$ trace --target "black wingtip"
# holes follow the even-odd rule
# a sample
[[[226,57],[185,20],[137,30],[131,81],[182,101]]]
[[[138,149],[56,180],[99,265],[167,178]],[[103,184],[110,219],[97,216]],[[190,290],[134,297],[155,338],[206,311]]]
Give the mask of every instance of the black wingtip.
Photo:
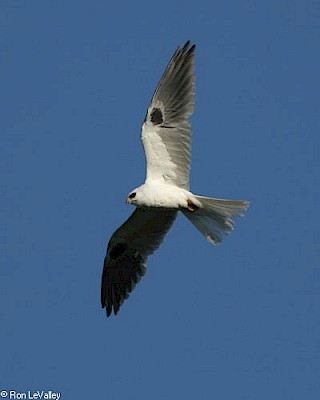
[[[110,316],[112,312],[112,306],[109,304],[106,308],[106,313],[107,317],[111,317]]]
[[[112,310],[115,316],[117,315],[119,311],[120,305],[115,304],[111,305],[113,304],[108,304],[104,307],[106,307],[106,316],[109,317],[111,316],[112,312]]]
[[[189,39],[185,44],[182,49],[182,53],[186,53],[190,55],[190,54],[194,53],[196,46],[194,43],[189,49],[189,47],[191,43]]]
[[[190,44],[190,40],[188,40],[185,44],[182,49],[182,52],[188,51],[186,50],[188,49]]]
[[[196,45],[194,43],[189,50],[188,53],[190,54],[194,53],[195,49],[196,49]]]

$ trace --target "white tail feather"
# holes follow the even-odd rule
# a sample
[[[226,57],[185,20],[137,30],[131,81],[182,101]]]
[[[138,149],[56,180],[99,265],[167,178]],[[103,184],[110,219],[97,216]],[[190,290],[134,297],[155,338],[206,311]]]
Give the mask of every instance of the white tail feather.
[[[187,210],[183,210],[184,214],[190,221],[206,238],[210,243],[217,244],[221,242],[223,238],[231,232],[234,227],[234,223],[231,218],[243,216],[249,205],[249,201],[239,200],[230,200],[220,199],[198,196],[194,195],[195,199],[201,204],[201,208],[197,208],[193,211]]]

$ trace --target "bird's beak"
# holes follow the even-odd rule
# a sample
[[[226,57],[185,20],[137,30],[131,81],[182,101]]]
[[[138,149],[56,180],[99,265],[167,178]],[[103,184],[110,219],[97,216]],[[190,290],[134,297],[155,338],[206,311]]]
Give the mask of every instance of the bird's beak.
[[[131,199],[128,197],[127,197],[126,202],[127,206],[129,204],[131,204]]]

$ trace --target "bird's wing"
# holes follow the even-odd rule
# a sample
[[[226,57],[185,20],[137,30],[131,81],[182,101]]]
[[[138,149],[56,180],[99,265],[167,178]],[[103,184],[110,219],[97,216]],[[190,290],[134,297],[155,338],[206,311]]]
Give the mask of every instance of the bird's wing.
[[[124,224],[115,231],[109,242],[105,259],[102,278],[101,293],[101,299],[102,307],[106,309],[107,317],[111,314],[113,309],[116,315],[124,300],[129,296],[135,285],[141,278],[145,274],[147,257],[151,254],[158,248],[167,232],[176,218],[177,211],[168,209],[145,209],[137,208]]]
[[[191,125],[187,118],[193,113],[194,107],[194,56],[195,44],[191,48],[188,41],[183,48],[178,47],[171,59],[156,89],[147,112],[143,126],[141,136],[145,152],[147,165],[147,178],[164,180],[167,183],[172,184],[185,189],[189,190],[189,180],[191,149]]]

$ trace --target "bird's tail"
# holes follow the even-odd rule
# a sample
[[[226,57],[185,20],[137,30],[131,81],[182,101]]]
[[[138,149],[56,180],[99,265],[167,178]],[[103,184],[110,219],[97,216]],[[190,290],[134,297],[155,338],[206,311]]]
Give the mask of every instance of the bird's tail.
[[[249,202],[242,200],[229,200],[212,198],[193,195],[195,200],[194,205],[191,199],[189,209],[182,210],[184,214],[191,222],[206,238],[210,243],[217,244],[221,242],[223,238],[233,230],[234,224],[232,217],[238,217],[243,216],[249,206]]]

